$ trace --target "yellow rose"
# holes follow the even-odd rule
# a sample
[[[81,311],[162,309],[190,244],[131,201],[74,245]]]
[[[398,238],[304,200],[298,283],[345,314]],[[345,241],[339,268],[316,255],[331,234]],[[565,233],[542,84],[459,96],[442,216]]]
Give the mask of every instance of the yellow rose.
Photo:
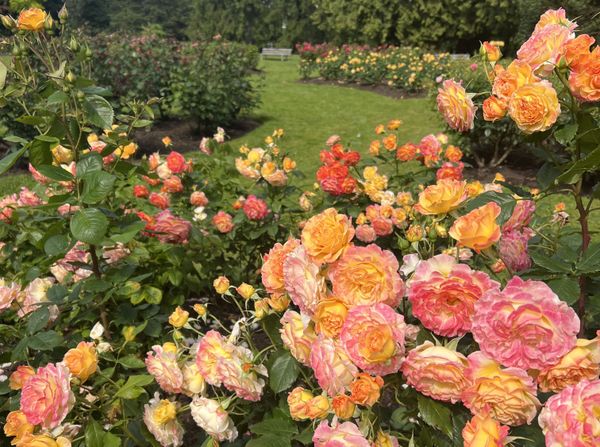
[[[11,442],[14,443],[22,438],[27,435],[33,433],[34,429],[34,425],[29,423],[25,415],[22,411],[18,410],[19,411],[12,411],[8,414],[6,418],[6,422],[4,426],[4,432],[6,436],[11,437],[17,438]]]
[[[30,8],[25,10],[24,10],[19,14],[17,22],[18,26],[18,29],[22,30],[33,31],[37,32],[43,30],[47,15],[46,12],[39,8]]]
[[[220,276],[214,280],[213,283],[213,288],[214,286],[216,292],[221,295],[225,294],[229,289],[230,285],[230,283],[227,277],[223,276]]]
[[[174,403],[165,399],[160,401],[154,409],[152,415],[154,422],[159,425],[164,425],[176,418],[176,407]]]
[[[235,289],[243,298],[247,300],[250,299],[255,292],[255,288],[249,284],[248,284],[244,282],[239,286]]]
[[[195,304],[193,307],[194,311],[201,317],[203,317],[206,315],[207,311],[206,306],[201,304]]]
[[[495,68],[496,75],[494,81],[492,89],[492,93],[499,98],[505,101],[509,101],[514,92],[519,88],[523,86],[537,81],[538,79],[533,73],[532,67],[523,61],[515,60],[504,70],[500,65],[496,65]]]
[[[339,258],[349,245],[354,235],[354,229],[349,218],[343,214],[339,214],[334,208],[330,208],[313,217],[307,221],[302,231],[301,237],[302,243],[308,255],[312,257],[317,263],[329,263],[333,262]]]
[[[336,416],[341,419],[348,419],[352,417],[355,412],[356,406],[349,396],[345,395],[339,395],[334,397],[332,401],[332,407]]]
[[[94,344],[90,342],[80,342],[77,347],[69,350],[65,355],[63,361],[73,375],[81,380],[82,383],[86,381],[92,374],[96,372],[98,364],[98,360],[96,350]]]
[[[484,192],[484,187],[481,183],[481,182],[476,180],[467,184],[466,188],[469,197],[474,197]]]
[[[60,436],[54,439],[49,436],[45,435],[35,435],[29,434],[22,438],[19,442],[18,446],[21,447],[70,447],[71,445],[70,440],[64,437]]]
[[[524,85],[516,90],[509,101],[508,108],[509,115],[523,132],[529,134],[536,132],[541,132],[550,128],[556,121],[561,111],[560,106],[556,92],[550,82],[545,80],[530,84]]]
[[[424,233],[424,232],[423,228],[419,225],[412,225],[407,229],[406,233],[406,237],[409,242],[417,242],[423,239]]]
[[[501,233],[500,228],[496,221],[497,217],[500,215],[501,209],[495,202],[490,202],[482,206],[457,219],[449,230],[449,235],[454,239],[458,241],[458,245],[470,248],[478,252],[491,246],[499,240]]]
[[[467,197],[466,185],[466,181],[459,181],[451,179],[441,179],[435,184],[429,186],[419,194],[419,203],[414,206],[415,210],[424,215],[434,215],[447,213],[458,208]]]
[[[329,413],[329,402],[327,398],[323,396],[315,396],[309,391],[301,387],[297,387],[289,393],[287,400],[290,410],[291,417],[295,420],[318,419],[324,418]]]
[[[495,62],[499,60],[502,55],[500,50],[497,46],[492,43],[486,41],[481,44],[480,50],[480,54],[486,57],[489,62]]]
[[[260,299],[262,300],[255,301],[254,305],[255,311],[255,318],[258,320],[262,319],[266,316],[268,315],[270,308],[268,299]]]
[[[74,154],[72,150],[68,149],[60,144],[51,149],[51,151],[55,164],[68,164],[74,160]]]
[[[315,322],[315,329],[317,333],[321,333],[329,337],[334,338],[338,336],[340,332],[348,312],[347,307],[342,302],[330,297],[330,298],[322,301],[318,304],[313,319]]]
[[[279,312],[283,312],[289,307],[290,301],[289,297],[285,294],[281,293],[273,293],[268,299],[268,304],[274,311]]]
[[[180,328],[184,326],[187,322],[189,317],[189,313],[178,306],[169,317],[168,321],[172,326],[176,328]]]
[[[276,171],[277,167],[275,163],[273,162],[266,162],[262,165],[261,170],[261,176],[266,177],[272,174]]]
[[[132,142],[124,146],[119,146],[114,152],[115,155],[118,156],[123,159],[128,159],[136,152],[138,148],[137,144]]]

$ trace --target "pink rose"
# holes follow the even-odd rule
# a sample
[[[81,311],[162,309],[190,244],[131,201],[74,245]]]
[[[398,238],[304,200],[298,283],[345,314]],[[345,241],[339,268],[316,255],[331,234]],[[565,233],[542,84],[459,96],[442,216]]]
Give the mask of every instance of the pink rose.
[[[177,353],[170,350],[165,350],[161,345],[154,345],[151,351],[148,352],[145,361],[146,366],[149,373],[154,376],[158,384],[165,392],[172,393],[179,393],[182,391],[183,379],[183,374],[177,363]]]
[[[188,169],[188,166],[185,159],[183,155],[173,150],[166,158],[167,166],[172,173],[177,174],[184,172]]]
[[[209,202],[204,192],[202,191],[194,191],[190,196],[190,204],[197,207],[201,206],[205,207],[208,203]]]
[[[359,372],[357,368],[350,359],[339,342],[323,336],[319,336],[312,346],[310,354],[310,365],[313,370],[319,386],[331,397],[344,393],[346,388],[351,384],[355,376]]]
[[[352,422],[336,423],[330,426],[328,420],[323,420],[316,429],[312,438],[315,447],[370,447],[371,445],[361,432],[356,424]]]
[[[377,237],[376,233],[372,226],[368,225],[360,225],[356,227],[355,233],[358,240],[365,243],[370,243],[374,241]]]
[[[251,195],[246,198],[243,204],[243,211],[248,219],[255,221],[263,220],[270,212],[265,201],[256,197],[255,195]]]
[[[224,234],[228,233],[232,231],[234,227],[233,220],[232,216],[224,211],[220,210],[212,219],[212,222],[219,232]]]
[[[320,273],[320,268],[307,254],[303,245],[300,245],[288,254],[285,259],[283,265],[283,276],[285,288],[293,302],[298,306],[303,313],[312,316],[320,299],[324,296],[325,290],[325,279]]]
[[[17,283],[11,282],[10,283],[6,281],[2,278],[0,278],[0,313],[5,310],[11,307],[11,305],[18,296],[21,291],[21,287]]]
[[[168,210],[164,210],[155,216],[155,221],[153,229],[158,240],[164,243],[184,244],[188,242],[190,230],[192,226],[190,222],[174,215]]]
[[[526,228],[521,231],[512,231],[504,233],[502,235],[498,245],[500,257],[506,266],[513,272],[518,272],[529,269],[532,265],[532,261],[528,253],[528,242],[530,238],[534,236],[534,232],[530,228]]]

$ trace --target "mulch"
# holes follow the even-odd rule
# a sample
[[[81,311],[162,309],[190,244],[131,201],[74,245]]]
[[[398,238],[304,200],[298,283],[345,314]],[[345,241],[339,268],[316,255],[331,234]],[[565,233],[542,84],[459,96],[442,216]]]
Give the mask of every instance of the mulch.
[[[324,85],[346,87],[370,92],[391,98],[396,99],[419,98],[423,98],[427,96],[426,92],[421,91],[419,92],[412,92],[381,84],[376,85],[366,84],[349,83],[342,81],[334,81],[317,78],[313,79],[309,79],[299,80],[298,82],[305,84]]]

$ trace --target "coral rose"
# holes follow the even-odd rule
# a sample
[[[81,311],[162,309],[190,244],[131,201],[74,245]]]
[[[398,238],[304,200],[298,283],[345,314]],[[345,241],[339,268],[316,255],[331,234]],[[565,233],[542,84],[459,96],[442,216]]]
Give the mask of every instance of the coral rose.
[[[345,389],[351,384],[358,371],[357,367],[353,364],[340,343],[321,335],[317,339],[312,345],[310,353],[310,364],[319,385],[331,397],[344,393]]]
[[[572,70],[576,71],[584,67],[585,63],[588,62],[587,58],[590,54],[590,47],[595,42],[594,38],[587,34],[582,34],[567,42],[564,47],[564,59],[567,64]]]
[[[474,339],[478,342],[482,351],[487,355],[506,366],[512,366],[524,369],[540,369],[554,365],[570,350],[575,346],[580,322],[575,312],[564,302],[542,281],[524,280],[515,276],[507,284],[504,290],[490,290],[479,300],[475,304],[475,312],[472,329]]]
[[[417,146],[411,143],[406,143],[397,149],[396,158],[402,161],[410,161],[415,159],[418,150]]]
[[[496,221],[501,211],[500,206],[494,202],[490,202],[480,207],[475,209],[467,214],[460,217],[454,222],[448,233],[453,239],[457,240],[459,246],[467,247],[479,252],[491,246],[499,240],[501,233],[500,228]]]
[[[318,303],[325,293],[325,279],[320,273],[320,268],[312,259],[308,257],[304,246],[300,245],[287,255],[283,265],[283,275],[285,288],[294,303],[306,314],[312,316]]]
[[[155,216],[155,221],[153,229],[156,233],[156,236],[158,240],[164,243],[184,244],[188,242],[190,232],[192,226],[190,222],[182,218],[175,216],[168,210],[164,210]]]
[[[371,447],[371,445],[361,432],[357,426],[353,422],[336,423],[332,426],[330,426],[328,421],[324,420],[319,424],[314,433],[312,441],[315,447]]]
[[[354,235],[354,228],[352,227],[351,220],[346,215],[340,214],[333,208],[329,208],[321,213],[309,219],[302,230],[301,239],[307,254],[318,263],[330,263],[335,261],[339,258],[349,245]]]
[[[496,65],[499,69],[492,86],[492,93],[501,100],[508,102],[516,90],[521,87],[539,80],[533,73],[531,66],[525,62],[517,60],[514,60],[505,70],[500,68],[500,65]]]
[[[158,392],[154,396],[144,407],[144,413],[143,418],[145,425],[161,446],[166,447],[178,447],[183,445],[183,440],[184,430],[176,418],[177,411],[176,404],[168,400],[160,400]]]
[[[333,285],[333,293],[349,307],[364,304],[385,303],[396,307],[404,293],[404,284],[398,272],[399,264],[393,253],[387,250],[383,250],[375,244],[371,244],[365,247],[350,246],[339,260],[329,268],[329,278]]]
[[[163,210],[164,210],[170,206],[170,202],[168,194],[164,193],[158,193],[152,192],[149,196],[149,202],[154,206]]]
[[[600,431],[598,427],[598,410],[600,406],[600,380],[589,381],[583,380],[577,384],[567,387],[559,393],[549,398],[539,415],[538,422],[544,433],[547,446],[592,447],[600,445]]]
[[[263,264],[261,268],[261,276],[262,282],[267,292],[272,294],[285,292],[284,276],[283,271],[284,262],[288,254],[300,245],[300,241],[296,239],[290,239],[284,244],[276,243],[271,249],[268,254],[264,255],[263,260]]]
[[[598,337],[592,340],[578,339],[575,347],[562,357],[558,363],[552,366],[541,370],[537,378],[538,383],[541,391],[558,393],[568,386],[574,385],[583,380],[595,380],[599,378],[600,372],[600,340]]]
[[[264,219],[270,212],[265,201],[259,198],[254,195],[249,195],[246,199],[243,204],[242,208],[244,213],[248,219],[255,221],[259,221]]]
[[[573,94],[582,101],[600,101],[600,47],[597,46],[591,53],[580,60],[576,69],[572,71],[569,77],[569,82],[570,88]]]
[[[194,191],[190,196],[189,200],[191,205],[196,206],[201,206],[205,207],[209,202],[208,199],[203,191]]]
[[[371,407],[379,400],[381,392],[384,382],[382,378],[378,376],[373,377],[369,374],[359,373],[349,387],[351,395],[350,397],[353,403],[360,405]]]
[[[377,238],[377,234],[374,228],[370,225],[363,224],[356,227],[355,232],[357,239],[365,243],[371,243]]]
[[[71,389],[69,380],[70,376],[69,371],[65,365],[50,363],[44,367],[39,368],[36,373],[26,381],[21,391],[20,408],[27,418],[28,422],[34,425],[40,425],[45,429],[52,429],[60,425],[74,405],[75,397]]]
[[[437,102],[438,109],[443,116],[450,127],[460,132],[465,132],[473,128],[476,108],[471,99],[463,87],[458,83],[453,80],[449,79],[443,82],[442,87],[438,89]]]
[[[140,198],[145,198],[149,196],[149,189],[144,185],[138,184],[140,185],[135,185],[133,188],[133,193],[135,197]]]
[[[465,374],[468,363],[467,358],[460,353],[446,347],[433,345],[430,341],[426,341],[407,354],[406,358],[402,365],[401,370],[405,377],[408,384],[421,393],[438,400],[455,403],[461,401],[461,394],[468,384]]]
[[[228,413],[224,410],[219,401],[197,396],[190,405],[192,417],[198,426],[203,429],[206,433],[217,441],[234,441],[238,436],[238,432],[232,419],[230,418]]]
[[[161,189],[162,192],[173,193],[177,193],[182,192],[184,188],[182,182],[180,178],[176,176],[171,176],[171,177],[163,181],[163,185]]]
[[[189,169],[185,159],[183,155],[173,150],[166,158],[167,166],[171,172],[175,174],[179,174],[184,172]]]
[[[508,441],[507,437],[509,431],[509,427],[503,426],[489,415],[489,412],[485,411],[474,415],[470,421],[466,424],[462,431],[462,435],[464,443],[464,447],[503,447],[507,445]]]
[[[76,348],[70,349],[65,355],[63,361],[68,368],[72,375],[80,379],[82,383],[86,382],[89,377],[96,372],[98,365],[98,360],[96,350],[94,343],[81,341]]]
[[[221,210],[212,218],[212,222],[219,232],[224,234],[228,233],[232,231],[234,227],[233,219],[231,215]]]
[[[325,335],[332,338],[336,338],[341,331],[344,322],[348,312],[348,309],[345,304],[333,297],[329,297],[318,304],[313,318],[315,322],[315,329],[317,333]]]
[[[545,131],[551,127],[556,121],[560,114],[561,110],[557,95],[551,83],[545,80],[530,84],[524,85],[515,91],[509,102],[508,111],[509,115],[515,122],[519,129],[528,134]]]
[[[483,116],[486,121],[494,122],[501,119],[506,115],[508,108],[508,104],[501,99],[495,96],[490,96],[484,100],[482,107],[483,107]]]
[[[416,211],[424,215],[431,215],[444,214],[456,209],[466,200],[468,196],[466,188],[466,182],[452,179],[439,179],[436,184],[429,186],[419,194],[419,202],[413,207]]]
[[[18,17],[17,22],[18,29],[22,30],[31,31],[37,32],[42,30],[44,26],[47,16],[46,12],[39,8],[29,8],[21,11]]]
[[[287,310],[279,322],[282,324],[280,331],[284,346],[289,350],[296,360],[305,365],[309,364],[310,353],[312,344],[317,339],[309,317],[292,310]]]
[[[491,416],[500,423],[515,426],[531,422],[537,413],[540,403],[536,396],[536,388],[532,378],[524,370],[517,368],[510,368],[502,369],[498,363],[487,357],[481,352],[477,351],[468,356],[469,366],[465,373],[470,385],[464,389],[461,397],[464,405],[474,414],[478,414],[488,409]]]
[[[159,385],[165,392],[172,393],[181,393],[183,382],[183,374],[177,363],[177,353],[160,345],[154,345],[147,355],[145,362],[148,372],[154,377]]]
[[[405,339],[408,328],[404,321],[403,316],[395,312],[393,308],[385,304],[379,303],[373,304],[356,306],[350,309],[340,333],[340,340],[345,350],[354,364],[371,374],[384,376],[398,371],[405,354]]]

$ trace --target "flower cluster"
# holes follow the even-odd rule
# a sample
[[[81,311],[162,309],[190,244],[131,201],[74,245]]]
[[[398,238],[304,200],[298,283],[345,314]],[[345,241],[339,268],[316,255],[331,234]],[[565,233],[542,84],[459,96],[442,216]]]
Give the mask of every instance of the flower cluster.
[[[355,151],[345,149],[339,136],[335,135],[326,140],[329,149],[320,151],[320,158],[322,165],[316,173],[316,177],[322,190],[330,194],[335,196],[355,193],[357,186],[357,182],[350,172],[350,168],[356,166],[360,160],[360,154]]]

